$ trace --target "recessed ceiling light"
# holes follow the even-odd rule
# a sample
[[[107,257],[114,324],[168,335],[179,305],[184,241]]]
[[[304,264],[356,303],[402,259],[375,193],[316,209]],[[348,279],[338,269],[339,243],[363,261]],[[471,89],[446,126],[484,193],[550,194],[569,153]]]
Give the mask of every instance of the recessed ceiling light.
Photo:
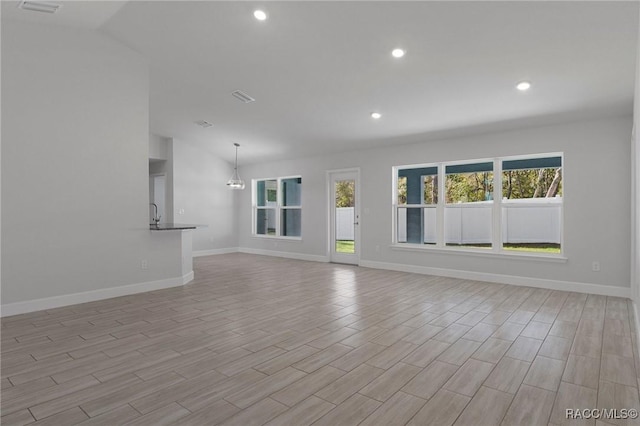
[[[371,115],[372,118],[378,120],[376,119],[380,119],[382,115],[378,112],[372,112]]]
[[[516,86],[517,89],[521,91],[526,91],[530,89],[531,85],[531,83],[527,81],[520,81]]]
[[[261,10],[255,10],[253,14],[256,19],[262,21],[263,21],[267,19],[267,13]]]
[[[396,58],[401,58],[405,55],[406,51],[402,49],[398,48],[397,48],[392,51],[392,56]]]

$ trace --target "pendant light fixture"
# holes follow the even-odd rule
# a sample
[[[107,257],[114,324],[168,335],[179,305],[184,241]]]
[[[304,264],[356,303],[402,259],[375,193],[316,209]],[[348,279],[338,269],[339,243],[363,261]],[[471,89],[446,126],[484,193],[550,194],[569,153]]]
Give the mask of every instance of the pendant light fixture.
[[[227,185],[230,189],[241,190],[245,188],[245,183],[240,177],[237,170],[238,164],[238,149],[240,145],[238,143],[234,143],[236,153],[234,171],[232,177],[228,180]]]

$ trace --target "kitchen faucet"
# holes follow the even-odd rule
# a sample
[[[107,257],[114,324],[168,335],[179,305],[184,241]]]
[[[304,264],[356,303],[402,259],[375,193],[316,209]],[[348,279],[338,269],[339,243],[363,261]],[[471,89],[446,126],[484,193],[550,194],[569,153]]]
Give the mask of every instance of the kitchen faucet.
[[[150,203],[150,205],[153,205],[155,209],[155,213],[153,218],[152,219],[156,226],[160,222],[161,216],[158,215],[158,206],[154,203]]]

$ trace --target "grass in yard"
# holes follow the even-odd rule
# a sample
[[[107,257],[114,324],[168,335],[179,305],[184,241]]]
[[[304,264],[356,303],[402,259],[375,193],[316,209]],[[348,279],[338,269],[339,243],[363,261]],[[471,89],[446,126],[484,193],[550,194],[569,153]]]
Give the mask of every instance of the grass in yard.
[[[339,241],[336,241],[336,252],[339,253],[355,253],[354,241],[341,240],[337,240]]]
[[[507,251],[514,251],[527,252],[540,253],[559,254],[561,251],[560,244],[546,243],[521,243],[519,244],[507,243],[503,245],[503,249]],[[491,244],[447,244],[447,246],[471,248],[491,249]]]
[[[447,243],[446,245],[449,247],[473,248],[490,249],[492,248],[491,244],[480,244],[482,243],[474,244],[461,244]]]
[[[559,244],[547,243],[532,243],[528,244],[524,243],[525,244],[504,244],[503,249],[507,251],[513,251],[537,253],[559,254],[561,251]],[[336,253],[355,253],[354,246],[354,241],[338,240],[336,243]],[[491,244],[447,244],[447,246],[452,247],[474,248],[491,249]]]
[[[503,246],[504,250],[515,251],[521,251],[541,253],[545,253],[560,254],[561,250],[560,244],[544,243],[540,244],[532,243],[530,244],[504,244]]]

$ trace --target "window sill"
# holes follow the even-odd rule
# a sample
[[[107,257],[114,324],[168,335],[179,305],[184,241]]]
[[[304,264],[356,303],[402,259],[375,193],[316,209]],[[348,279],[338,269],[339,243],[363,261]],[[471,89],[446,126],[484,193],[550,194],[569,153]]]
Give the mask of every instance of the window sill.
[[[427,246],[412,244],[392,244],[390,247],[392,250],[441,253],[493,258],[500,258],[516,260],[526,260],[547,262],[560,263],[566,263],[569,259],[561,255],[549,255],[533,253],[504,251],[496,252],[490,250],[478,249],[468,249],[441,247]]]
[[[294,237],[280,236],[262,235],[254,234],[250,237],[256,239],[276,240],[280,240],[296,242],[302,242],[302,237]]]

